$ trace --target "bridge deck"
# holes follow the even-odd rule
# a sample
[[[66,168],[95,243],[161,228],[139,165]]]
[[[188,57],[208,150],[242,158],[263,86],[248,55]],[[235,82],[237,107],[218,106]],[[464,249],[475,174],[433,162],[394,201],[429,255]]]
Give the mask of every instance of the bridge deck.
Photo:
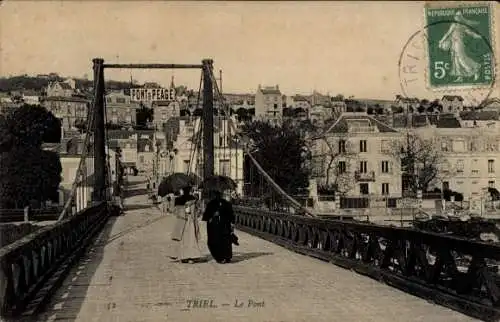
[[[112,218],[87,255],[73,270],[55,295],[47,310],[41,317],[40,321],[118,321],[122,322],[161,321],[332,321],[472,321],[473,319],[407,294],[375,281],[322,261],[297,254],[273,244],[239,231],[241,246],[235,248],[234,264],[220,265],[211,260],[195,264],[181,264],[168,259],[174,249],[169,237],[173,218],[169,215],[161,215],[159,210],[150,206],[145,195],[139,189],[144,186],[130,186],[132,196],[126,202],[129,209],[124,216]],[[188,300],[212,300],[216,308],[188,308]],[[204,245],[204,253],[209,254]]]

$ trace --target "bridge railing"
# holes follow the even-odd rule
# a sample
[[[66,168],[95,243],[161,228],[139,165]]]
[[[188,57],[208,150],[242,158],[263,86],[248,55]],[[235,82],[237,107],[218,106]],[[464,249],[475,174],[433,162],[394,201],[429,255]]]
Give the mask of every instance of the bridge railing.
[[[62,209],[62,207],[52,207],[45,209],[30,209],[29,214],[27,219],[30,221],[50,221],[57,220]],[[25,221],[25,209],[0,209],[0,223],[15,222]]]
[[[500,244],[488,243],[413,229],[391,227],[350,221],[328,220],[291,215],[287,213],[277,212],[235,205],[236,225],[239,229],[263,238],[295,251],[332,262],[337,265],[354,270],[418,296],[426,298],[469,315],[486,320],[494,320],[500,318],[500,278],[498,272],[500,261]]]
[[[45,285],[56,273],[70,268],[72,262],[78,256],[88,243],[91,237],[103,227],[110,214],[109,208],[105,202],[83,210],[75,215],[54,224],[42,228],[0,249],[0,317],[13,317],[23,313],[30,314],[30,310],[27,306]],[[36,306],[31,310],[37,310]]]

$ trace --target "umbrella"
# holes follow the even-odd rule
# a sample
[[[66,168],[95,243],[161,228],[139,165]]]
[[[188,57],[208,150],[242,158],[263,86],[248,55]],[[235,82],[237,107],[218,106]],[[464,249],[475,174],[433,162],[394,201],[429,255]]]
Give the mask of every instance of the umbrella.
[[[168,176],[163,179],[158,188],[158,195],[162,197],[170,193],[176,193],[181,189],[186,187],[195,185],[199,179],[196,175],[192,174],[179,173],[175,173]]]
[[[201,188],[205,190],[215,190],[220,191],[231,190],[235,190],[237,185],[236,184],[232,179],[226,176],[219,175],[215,175],[207,178],[201,183],[200,188]]]

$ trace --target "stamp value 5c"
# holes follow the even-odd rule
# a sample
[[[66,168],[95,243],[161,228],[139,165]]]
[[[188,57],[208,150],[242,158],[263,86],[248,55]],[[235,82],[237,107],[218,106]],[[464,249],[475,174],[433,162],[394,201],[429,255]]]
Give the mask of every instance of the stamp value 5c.
[[[425,9],[427,28],[428,76],[428,80],[430,88],[455,87],[475,87],[490,86],[494,83],[495,64],[491,42],[493,30],[491,5],[485,4],[471,4],[452,7],[439,7],[428,5]]]

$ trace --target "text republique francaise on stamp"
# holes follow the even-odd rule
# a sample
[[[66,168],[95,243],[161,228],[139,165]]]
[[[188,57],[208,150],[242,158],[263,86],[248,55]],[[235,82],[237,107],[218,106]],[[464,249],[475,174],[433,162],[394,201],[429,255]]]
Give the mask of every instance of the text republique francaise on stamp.
[[[491,85],[494,79],[494,58],[491,46],[492,40],[492,22],[491,7],[487,4],[473,6],[441,8],[426,7],[425,12],[427,31],[427,40],[429,71],[428,78],[430,87],[443,87],[471,85]]]
[[[495,78],[494,35],[493,13],[492,6],[487,3],[463,3],[454,5],[438,3],[430,3],[425,6],[425,27],[412,35],[404,47],[399,62],[399,70],[402,92],[408,97],[422,93],[423,87],[427,91],[462,91],[461,95],[474,105],[479,105],[488,98],[495,84]]]

